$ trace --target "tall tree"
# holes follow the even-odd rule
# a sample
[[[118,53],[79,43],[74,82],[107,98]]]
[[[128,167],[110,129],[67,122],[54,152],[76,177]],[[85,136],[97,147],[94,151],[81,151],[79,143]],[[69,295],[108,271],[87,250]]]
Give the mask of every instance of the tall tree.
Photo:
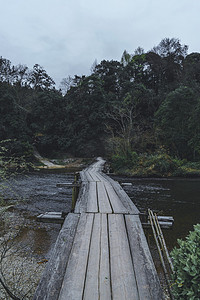
[[[39,65],[40,64],[35,64],[32,71],[30,81],[32,88],[35,89],[48,90],[54,88],[55,83],[53,80],[47,73],[44,69],[44,68]]]
[[[168,94],[165,100],[161,105],[159,109],[156,113],[157,125],[160,130],[161,130],[160,135],[161,142],[168,147],[171,152],[181,158],[193,158],[193,151],[191,146],[189,142],[194,135],[194,133],[190,126],[193,113],[197,104],[197,96],[195,92],[190,88],[183,86]]]
[[[168,84],[181,81],[181,73],[183,65],[183,61],[185,57],[187,54],[188,46],[186,45],[181,45],[180,41],[179,39],[171,38],[165,38],[160,42],[158,46],[154,47],[152,51],[159,55],[162,59],[163,67],[163,74],[165,77],[166,81]]]

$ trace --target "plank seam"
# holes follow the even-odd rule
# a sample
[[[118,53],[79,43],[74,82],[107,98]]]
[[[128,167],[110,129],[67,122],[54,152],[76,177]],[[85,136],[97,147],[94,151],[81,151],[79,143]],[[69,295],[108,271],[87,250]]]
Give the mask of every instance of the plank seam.
[[[101,256],[102,240],[102,213],[100,216],[100,244],[99,259],[99,263],[98,278],[98,299],[100,299],[100,275],[101,269],[100,271],[101,261]]]
[[[136,276],[135,268],[133,258],[131,249],[130,245],[130,241],[128,232],[127,227],[125,215],[123,215],[125,227],[126,230],[128,243],[131,257],[132,264],[135,277],[135,280],[138,294],[139,300],[144,300],[140,298],[140,296],[138,284]]]
[[[97,186],[97,181],[96,183],[96,190],[97,202],[97,206],[98,214],[100,212],[99,205],[99,198]]]
[[[106,186],[104,183],[104,181],[102,181],[107,195],[110,206],[112,210],[112,213],[114,213],[114,210],[111,202],[110,199]]]
[[[108,252],[109,256],[109,265],[110,281],[110,288],[111,296],[111,300],[113,299],[113,295],[112,280],[111,265],[111,257],[110,244],[110,240],[109,229],[109,225],[108,214],[106,214],[107,221],[107,225],[108,239],[108,248],[109,252],[108,250],[109,254]]]
[[[84,299],[84,294],[86,282],[87,273],[88,269],[89,255],[90,257],[91,244],[93,231],[94,223],[94,219],[95,217],[93,213],[93,219],[91,231],[89,246],[89,249],[87,259],[86,267],[85,276],[82,295],[82,300]]]

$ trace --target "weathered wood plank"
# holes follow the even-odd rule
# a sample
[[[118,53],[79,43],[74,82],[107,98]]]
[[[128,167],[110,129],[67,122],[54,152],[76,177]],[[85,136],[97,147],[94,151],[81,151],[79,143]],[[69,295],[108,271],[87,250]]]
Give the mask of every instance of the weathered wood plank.
[[[58,237],[56,243],[52,252],[50,261],[48,262],[41,279],[39,284],[34,295],[33,300],[56,300],[58,297],[62,283],[67,264],[68,260],[71,250],[75,235],[78,222],[80,216],[77,214],[68,214],[63,225]]]
[[[99,276],[100,256],[100,250],[101,246],[100,242],[101,228],[101,215],[99,214],[95,214],[94,218],[94,222],[91,241],[90,249],[89,254],[88,265],[85,284],[84,295],[83,299],[86,300],[92,299],[93,300],[98,300],[99,298]]]
[[[85,279],[87,268],[87,264],[89,251],[91,236],[93,224],[94,214],[82,214],[78,225],[76,234],[70,256],[66,271],[60,292],[58,300],[67,300],[65,299],[73,300],[77,300],[82,299],[84,287]]]
[[[139,216],[133,215],[127,215],[125,217],[128,235],[129,241],[136,278],[139,294],[141,300],[153,300],[157,299],[161,300],[163,299],[163,295],[158,277],[151,255],[142,226],[140,221]]]
[[[43,222],[58,223],[62,224],[64,222],[64,218],[62,212],[47,212],[43,214],[41,214],[38,216],[37,217],[37,221]]]
[[[87,212],[92,212],[97,213],[99,209],[98,210],[97,197],[97,187],[96,182],[89,182],[89,185],[87,199],[88,197],[87,204]]]
[[[110,269],[109,249],[109,245],[108,240],[109,239],[108,234],[108,224],[107,215],[105,214],[101,214],[102,219],[101,220],[101,243],[100,262],[100,271],[99,275],[100,293],[100,300],[108,300],[112,299],[111,296]]]
[[[78,196],[75,207],[74,211],[75,213],[79,213],[86,212],[87,206],[87,198],[86,196],[88,191],[89,185],[86,174],[85,170],[80,172],[81,181],[81,185]]]
[[[112,213],[112,209],[110,205],[110,204],[103,182],[97,182],[97,196],[98,200],[99,212],[104,213]]]
[[[160,222],[159,220],[159,224],[161,228],[165,229],[169,229],[173,227],[173,223],[171,222]],[[146,223],[142,223],[143,228],[151,228],[151,226],[150,222]]]
[[[91,170],[88,170],[88,174],[90,175],[94,182],[95,181],[100,181],[98,176],[97,176],[95,171]]]
[[[80,184],[78,183],[74,184],[76,183],[57,183],[56,186],[59,187],[73,188],[74,187],[80,187]]]
[[[125,208],[123,204],[120,200],[118,196],[114,190],[110,183],[104,180],[104,184],[110,201],[112,208],[114,213],[121,213],[128,214],[129,212],[127,208]]]
[[[89,168],[85,170],[85,175],[88,181],[94,181],[94,180],[90,174],[89,172]]]
[[[139,211],[132,201],[126,193],[122,188],[119,183],[115,181],[111,178],[105,174],[101,172],[101,176],[109,182],[112,186],[118,196],[120,200],[124,206],[128,210],[130,214],[139,214]]]
[[[109,226],[110,255],[111,271],[111,278],[112,294],[113,300],[139,300],[139,297],[135,277],[129,245],[127,234],[125,226],[124,216],[120,214],[112,214],[108,216]]]

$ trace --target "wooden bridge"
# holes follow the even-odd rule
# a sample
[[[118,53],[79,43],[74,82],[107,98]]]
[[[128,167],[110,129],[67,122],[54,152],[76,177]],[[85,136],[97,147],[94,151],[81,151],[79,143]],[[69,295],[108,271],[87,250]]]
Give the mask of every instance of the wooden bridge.
[[[68,214],[65,220],[56,242],[53,252],[44,272],[33,299],[36,300],[100,300],[163,300],[163,295],[157,273],[156,272],[139,217],[139,211],[119,184],[106,175],[101,170],[104,163],[103,159],[98,159],[92,166],[81,172],[82,184],[74,213]]]

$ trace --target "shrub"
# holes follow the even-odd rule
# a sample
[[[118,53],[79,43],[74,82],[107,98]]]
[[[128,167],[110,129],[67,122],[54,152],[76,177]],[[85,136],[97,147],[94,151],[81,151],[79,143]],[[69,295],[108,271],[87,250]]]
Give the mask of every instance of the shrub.
[[[113,155],[111,159],[112,165],[112,167],[115,169],[113,170],[118,170],[126,168],[126,169],[130,169],[134,166],[133,165],[137,163],[138,157],[137,153],[133,151],[128,151],[128,153],[126,155],[122,154],[117,154]]]
[[[148,175],[163,176],[168,176],[173,174],[179,167],[176,161],[172,158],[166,153],[161,153],[159,152],[154,154],[148,155],[140,155],[140,168],[143,169],[144,174]]]
[[[185,241],[178,240],[179,248],[174,248],[171,254],[174,264],[174,271],[173,278],[174,282],[172,291],[175,299],[184,300],[200,300],[200,224],[194,225],[194,230],[187,236]]]
[[[33,169],[32,161],[34,160],[33,152],[33,148],[28,142],[24,142],[16,140],[12,140],[11,139],[7,140],[4,140],[0,142],[0,175],[15,171],[28,171]]]

